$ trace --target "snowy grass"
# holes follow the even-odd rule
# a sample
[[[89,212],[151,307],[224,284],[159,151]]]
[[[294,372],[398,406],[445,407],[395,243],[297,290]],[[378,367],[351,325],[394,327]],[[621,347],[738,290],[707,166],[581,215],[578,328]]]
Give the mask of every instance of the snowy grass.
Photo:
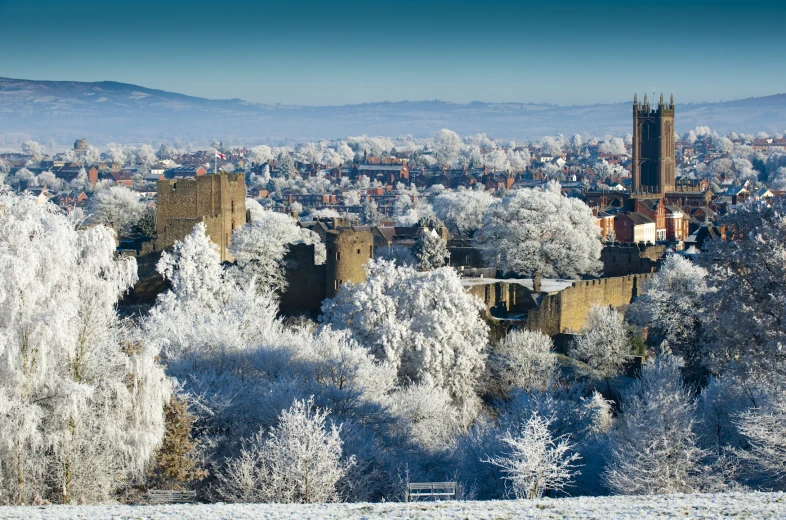
[[[724,518],[747,519],[786,518],[786,493],[730,493],[726,494],[594,497],[510,501],[418,503],[295,505],[265,504],[220,504],[198,505],[144,506],[110,505],[92,506],[0,507],[0,519],[49,520],[60,519],[99,520],[108,519],[159,520],[192,519],[196,520],[243,519],[294,520],[323,519],[333,520],[346,519],[360,520],[385,519],[471,520],[556,519],[597,519],[690,518],[713,519]]]

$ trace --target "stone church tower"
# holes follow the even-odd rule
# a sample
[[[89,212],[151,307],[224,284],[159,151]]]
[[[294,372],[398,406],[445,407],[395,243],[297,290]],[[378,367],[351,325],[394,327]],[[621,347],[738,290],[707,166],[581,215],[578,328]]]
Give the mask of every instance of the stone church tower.
[[[631,197],[646,197],[661,196],[675,190],[674,100],[672,95],[668,105],[664,104],[662,93],[657,108],[651,109],[645,93],[643,104],[639,104],[636,96],[634,96],[633,112],[632,165],[632,178]]]

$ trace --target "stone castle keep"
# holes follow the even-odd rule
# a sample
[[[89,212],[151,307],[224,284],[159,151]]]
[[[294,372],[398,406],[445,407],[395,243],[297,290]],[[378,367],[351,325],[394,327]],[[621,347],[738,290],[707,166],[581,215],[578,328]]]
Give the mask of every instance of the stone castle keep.
[[[161,251],[186,237],[200,221],[205,224],[207,234],[219,248],[222,261],[232,261],[229,246],[234,229],[245,224],[247,220],[245,205],[246,191],[245,178],[243,174],[223,174],[198,176],[192,179],[158,180],[157,185],[158,198],[157,203],[156,243],[155,250]]]

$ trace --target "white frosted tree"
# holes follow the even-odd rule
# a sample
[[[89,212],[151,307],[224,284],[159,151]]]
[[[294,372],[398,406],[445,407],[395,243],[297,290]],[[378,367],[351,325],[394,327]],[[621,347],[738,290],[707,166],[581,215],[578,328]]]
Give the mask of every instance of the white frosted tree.
[[[547,136],[542,139],[541,144],[541,152],[544,154],[553,156],[562,154],[563,150],[563,145],[564,143],[557,138],[551,136]]]
[[[315,263],[324,263],[325,248],[317,234],[310,230],[299,227],[294,219],[287,215],[263,209],[257,204],[252,214],[252,221],[236,229],[232,237],[231,252],[246,278],[253,276],[260,286],[279,290],[285,287],[283,258],[292,244],[315,244]]]
[[[548,428],[552,421],[533,412],[528,421],[516,432],[507,431],[500,440],[508,448],[509,452],[493,457],[489,457],[484,461],[500,468],[505,475],[503,478],[509,482],[517,499],[534,499],[541,498],[545,491],[562,491],[569,486],[578,472],[576,463],[580,458],[579,454],[572,451],[573,447],[570,443],[568,435],[553,437]]]
[[[491,193],[483,190],[460,190],[458,191],[446,191],[435,197],[432,204],[436,216],[446,224],[451,231],[464,235],[471,235],[482,225],[483,217],[491,204],[496,200]]]
[[[621,408],[622,412],[611,436],[611,456],[603,476],[607,486],[613,493],[634,495],[643,494],[689,493],[699,491],[707,471],[702,462],[707,454],[697,446],[694,430],[695,416],[695,406],[690,393],[683,383],[678,360],[670,355],[663,355],[643,368],[639,379],[623,394]]]
[[[666,258],[660,270],[647,285],[646,292],[637,301],[636,305],[646,307],[651,319],[650,324],[674,350],[679,352],[690,365],[698,365],[703,357],[700,348],[700,332],[702,315],[704,311],[705,299],[710,290],[707,284],[707,271],[684,257],[673,255]]]
[[[609,138],[601,143],[598,150],[602,153],[614,155],[622,155],[628,152],[623,139],[619,138]]]
[[[223,270],[217,246],[205,234],[205,225],[199,222],[182,242],[176,242],[171,253],[164,251],[156,269],[171,285],[171,289],[159,296],[144,325],[146,337],[160,348],[164,359],[184,360],[222,358],[233,352],[251,347],[266,336],[275,323],[276,305],[268,292],[258,290],[254,276],[239,286],[231,275]]]
[[[353,457],[342,460],[341,426],[326,423],[330,410],[316,408],[312,397],[307,400],[295,400],[290,409],[282,411],[277,425],[266,436],[262,430],[246,442],[238,457],[227,461],[225,470],[219,474],[218,494],[224,499],[234,502],[320,503],[340,501],[338,482],[356,462]]]
[[[447,247],[447,244],[435,231],[424,229],[422,235],[417,239],[413,250],[413,254],[417,260],[418,266],[421,270],[429,270],[444,267],[451,257]]]
[[[435,154],[438,162],[443,165],[450,166],[454,164],[457,160],[463,144],[462,140],[457,133],[447,129],[442,129],[437,135],[435,140],[434,147]]]
[[[103,226],[81,229],[54,206],[31,198],[0,194],[0,228],[4,229],[0,241],[0,366],[0,503],[29,504],[38,499],[61,503],[86,503],[110,500],[117,490],[142,475],[164,433],[163,409],[170,397],[170,385],[157,361],[155,348],[141,341],[117,319],[116,306],[119,297],[137,280],[135,259],[116,256],[114,233]]]
[[[375,259],[390,261],[399,266],[408,266],[413,267],[417,266],[417,260],[413,254],[412,249],[402,245],[396,244],[391,246],[378,248],[375,251]]]
[[[623,316],[617,311],[606,306],[595,305],[590,308],[585,319],[585,326],[579,335],[575,338],[571,347],[571,355],[585,362],[607,379],[618,374],[631,357],[629,340],[623,322]]]
[[[763,406],[749,409],[734,417],[733,423],[747,443],[746,449],[737,451],[738,456],[744,461],[750,465],[753,472],[758,472],[760,476],[773,478],[779,488],[783,489],[783,480],[786,475],[786,405],[781,391],[777,397]]]
[[[29,140],[22,143],[22,153],[28,155],[32,155],[32,161],[37,163],[43,158],[43,154],[40,143],[33,141]]]
[[[557,276],[570,278],[598,272],[601,265],[599,259],[602,246],[600,231],[588,206],[580,200],[561,195],[557,184],[543,191],[527,189],[514,190],[499,201],[492,204],[484,216],[483,225],[475,236],[476,243],[481,249],[486,262],[504,271],[511,271],[535,277],[537,291],[541,277]]]
[[[786,373],[786,354],[783,349],[786,339],[786,264],[783,260],[786,256],[786,201],[776,200],[769,204],[754,202],[745,204],[724,218],[728,240],[715,240],[708,244],[706,254],[699,255],[699,261],[707,264],[709,285],[713,290],[706,295],[703,328],[705,333],[703,363],[716,374],[727,368],[767,376],[779,381]]]
[[[26,168],[21,168],[7,179],[8,184],[20,191],[25,190],[29,186],[34,186],[36,177],[33,172]]]
[[[145,210],[144,204],[140,202],[139,197],[131,190],[124,186],[114,186],[108,189],[102,190],[92,198],[89,209],[92,219],[96,222],[113,226],[121,235],[130,233],[142,217]]]
[[[553,382],[557,366],[556,357],[553,351],[553,343],[550,337],[540,332],[526,329],[511,331],[490,352],[488,361],[489,383],[493,389],[499,389],[499,393],[505,394],[512,389],[534,390],[547,391]]]
[[[575,154],[579,154],[581,152],[583,145],[583,140],[580,134],[574,134],[569,141],[570,151]]]
[[[248,153],[247,160],[254,164],[258,165],[269,161],[274,158],[272,150],[269,146],[265,145],[260,145],[251,148]]]
[[[344,285],[336,297],[323,303],[321,320],[337,329],[348,330],[356,341],[367,348],[379,361],[389,363],[396,368],[400,381],[431,381],[435,386],[447,388],[453,399],[460,403],[474,403],[477,380],[485,363],[485,350],[488,339],[488,328],[481,318],[482,302],[465,291],[456,272],[448,267],[422,273],[408,267],[399,267],[389,261],[372,261],[365,265],[367,277],[364,283]]]

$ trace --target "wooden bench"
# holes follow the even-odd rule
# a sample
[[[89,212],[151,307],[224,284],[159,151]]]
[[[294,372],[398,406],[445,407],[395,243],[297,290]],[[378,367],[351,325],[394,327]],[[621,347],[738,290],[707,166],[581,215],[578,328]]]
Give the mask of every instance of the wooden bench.
[[[457,496],[457,486],[456,482],[434,482],[432,483],[409,483],[407,486],[407,494],[406,498],[407,502],[424,498],[437,500],[448,499],[456,500]]]
[[[187,490],[183,491],[177,490],[149,490],[148,495],[148,504],[170,504],[193,503],[196,501],[196,492],[192,490]]]

